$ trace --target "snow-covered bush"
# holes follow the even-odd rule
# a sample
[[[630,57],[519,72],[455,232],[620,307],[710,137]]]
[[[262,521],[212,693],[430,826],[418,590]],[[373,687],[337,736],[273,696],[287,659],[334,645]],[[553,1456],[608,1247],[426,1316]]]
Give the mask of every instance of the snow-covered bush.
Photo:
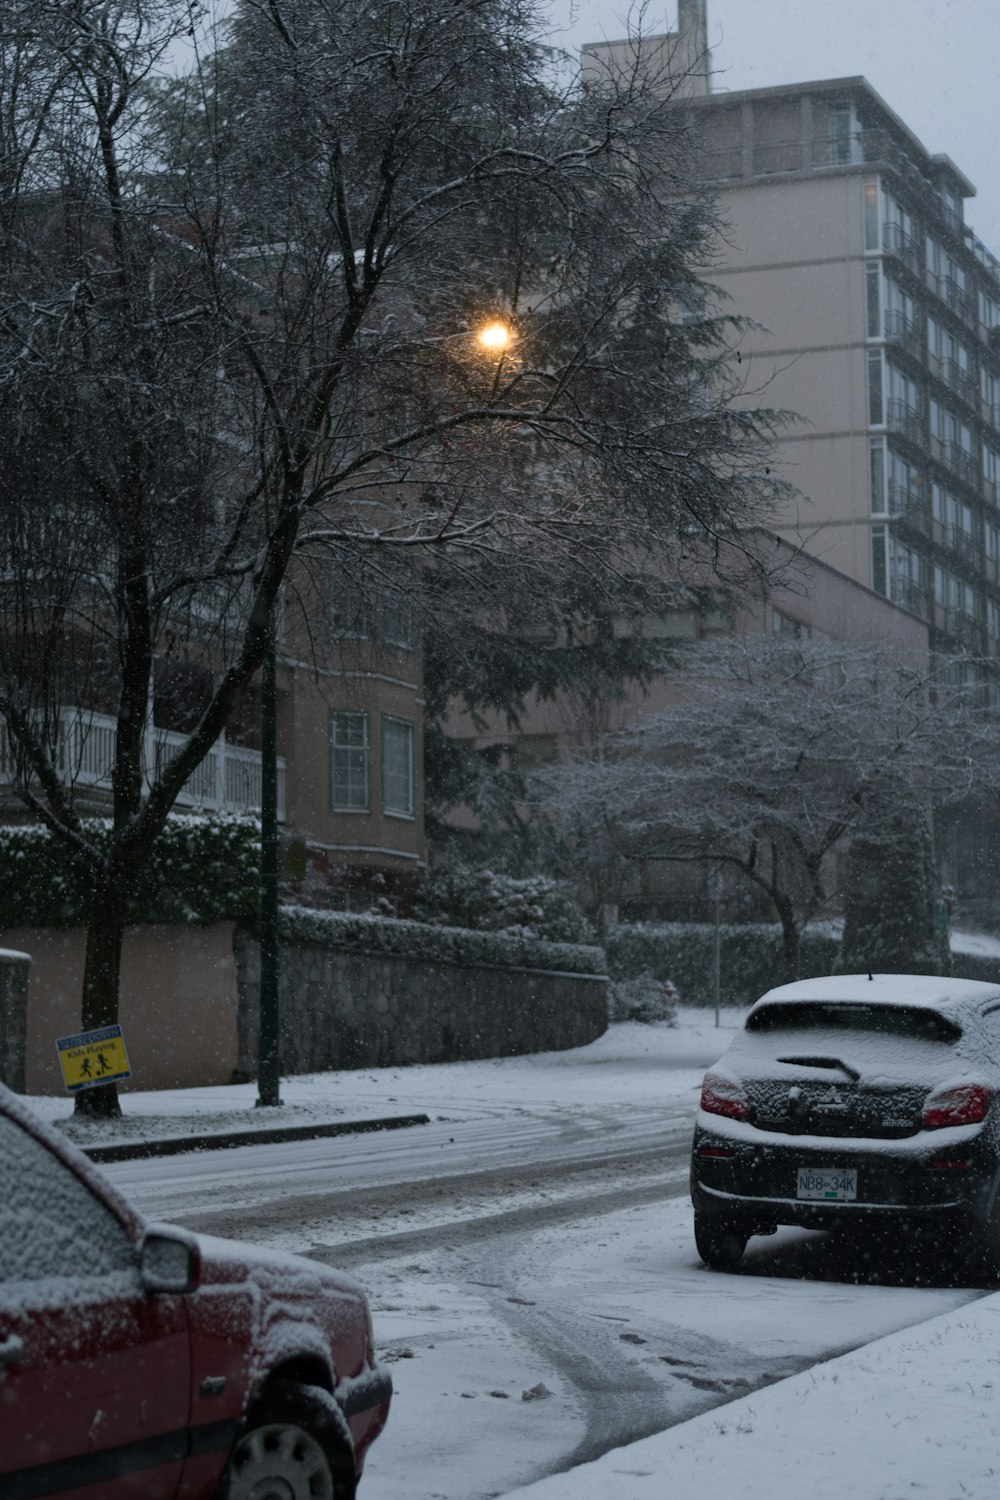
[[[482,931],[514,931],[543,941],[590,944],[596,941],[592,929],[567,888],[558,882],[543,876],[517,878],[458,865],[439,869],[425,882],[412,913],[417,921]]]
[[[542,941],[520,930],[474,931],[452,926],[283,905],[280,911],[280,935],[284,940],[381,953],[391,953],[458,964],[532,968],[575,973],[603,974],[606,956],[601,948],[578,943]]]
[[[648,970],[633,977],[610,981],[608,989],[608,1019],[613,1022],[630,1021],[676,1025],[679,997],[670,980],[662,981]]]
[[[715,929],[712,923],[623,923],[610,932],[605,941],[609,974],[613,982],[636,977],[644,973],[670,977],[687,1004],[708,1005],[714,1000]],[[748,1006],[765,991],[783,982],[781,928],[768,924],[723,924],[720,931],[720,971],[722,1004]],[[806,930],[801,941],[801,976],[832,973],[837,956],[840,939],[829,930]]]
[[[136,923],[207,924],[216,921],[252,918],[258,910],[260,828],[257,819],[222,814],[204,815],[172,814],[154,844],[149,859],[131,895],[129,920]],[[72,871],[65,845],[40,825],[0,827],[0,926],[76,926],[86,924],[86,897]],[[100,847],[110,838],[110,823],[97,819],[86,822],[86,836]]]

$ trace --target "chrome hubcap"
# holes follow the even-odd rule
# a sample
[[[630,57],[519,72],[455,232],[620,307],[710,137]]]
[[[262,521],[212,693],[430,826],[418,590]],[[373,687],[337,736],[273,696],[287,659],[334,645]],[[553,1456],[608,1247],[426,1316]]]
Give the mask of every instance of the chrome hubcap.
[[[329,1462],[321,1445],[308,1432],[296,1426],[282,1423],[256,1427],[246,1434],[237,1445],[231,1461],[230,1500],[334,1500],[334,1487]]]

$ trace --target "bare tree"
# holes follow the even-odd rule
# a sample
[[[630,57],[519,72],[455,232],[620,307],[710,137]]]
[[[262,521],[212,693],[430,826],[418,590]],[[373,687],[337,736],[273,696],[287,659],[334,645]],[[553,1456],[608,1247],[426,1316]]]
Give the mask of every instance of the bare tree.
[[[82,1017],[85,1028],[114,1021],[129,890],[182,787],[209,751],[260,667],[280,591],[310,566],[394,572],[396,556],[451,557],[456,590],[511,579],[547,598],[559,578],[587,579],[613,593],[619,579],[706,557],[708,571],[775,499],[764,465],[772,417],[733,405],[724,319],[704,313],[714,214],[692,185],[683,117],[661,82],[636,76],[595,92],[559,84],[522,0],[275,0],[238,3],[232,25],[182,81],[158,79],[160,61],[191,24],[188,0],[9,0],[0,13],[1,415],[7,531],[0,637],[0,696],[17,796],[69,849],[90,910]],[[91,836],[81,745],[96,711],[111,717],[110,843]],[[148,762],[158,677],[189,682],[181,740]],[[89,1112],[117,1112],[113,1088],[79,1096]]]
[[[762,635],[693,648],[685,671],[677,677],[678,702],[667,711],[643,719],[603,743],[601,759],[560,768],[548,778],[544,801],[580,854],[597,867],[654,861],[732,869],[765,895],[782,927],[785,979],[797,978],[801,930],[815,916],[831,912],[837,869],[834,857],[858,830],[889,839],[900,816],[924,821],[935,799],[960,797],[975,775],[962,741],[978,713],[963,691],[950,691],[945,670],[920,662],[905,663],[878,649],[834,642],[787,642]]]

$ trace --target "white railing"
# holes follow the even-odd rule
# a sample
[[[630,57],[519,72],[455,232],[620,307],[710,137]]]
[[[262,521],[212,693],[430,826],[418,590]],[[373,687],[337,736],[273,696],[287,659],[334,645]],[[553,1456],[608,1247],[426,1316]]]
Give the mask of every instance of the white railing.
[[[217,741],[189,778],[176,800],[179,807],[236,812],[259,812],[261,803],[262,760],[260,752],[227,743],[224,737]],[[111,717],[69,708],[62,711],[59,722],[57,764],[61,777],[76,786],[110,790],[117,738],[117,722]],[[146,731],[144,743],[144,761],[147,775],[159,773],[187,741],[186,734],[155,728]],[[10,784],[14,768],[5,724],[0,726],[0,782]],[[285,760],[279,756],[277,763],[278,819],[285,821]]]

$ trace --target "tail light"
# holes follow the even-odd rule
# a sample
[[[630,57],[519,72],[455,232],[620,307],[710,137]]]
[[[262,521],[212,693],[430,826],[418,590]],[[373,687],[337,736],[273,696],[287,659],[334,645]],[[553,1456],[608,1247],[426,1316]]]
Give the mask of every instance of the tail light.
[[[700,1106],[703,1111],[743,1121],[748,1115],[748,1103],[742,1087],[735,1081],[722,1075],[710,1072],[705,1075],[702,1086]]]
[[[941,1087],[932,1092],[925,1101],[922,1119],[923,1126],[928,1129],[979,1123],[986,1117],[994,1096],[993,1090],[980,1082]]]

